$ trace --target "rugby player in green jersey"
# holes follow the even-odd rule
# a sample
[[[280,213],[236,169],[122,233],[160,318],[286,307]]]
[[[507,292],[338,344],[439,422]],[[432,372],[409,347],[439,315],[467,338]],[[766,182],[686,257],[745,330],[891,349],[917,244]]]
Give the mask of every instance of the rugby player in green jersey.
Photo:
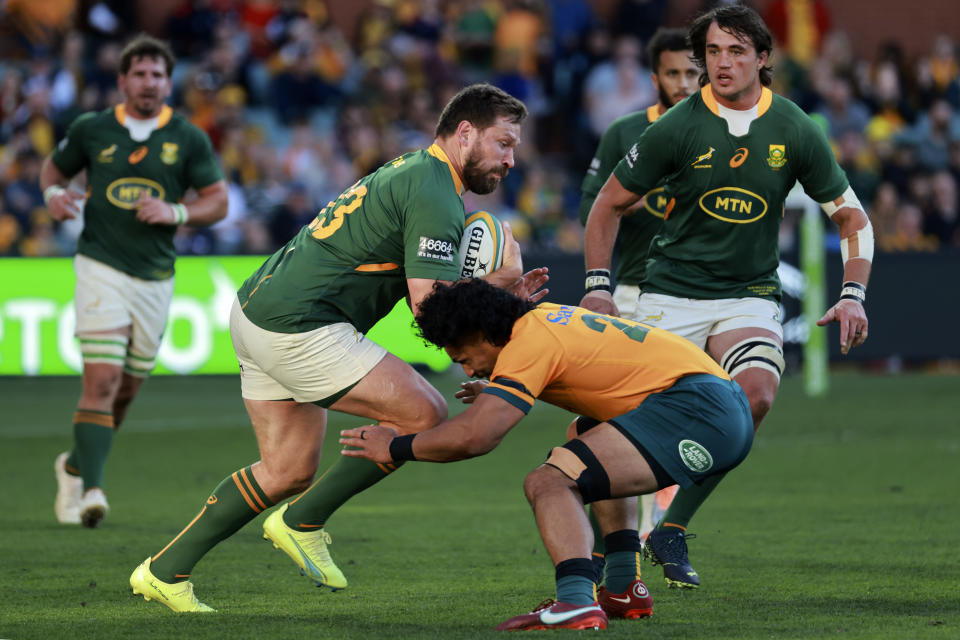
[[[652,71],[651,78],[659,97],[657,104],[617,119],[604,132],[581,186],[580,219],[585,224],[594,200],[616,165],[648,126],[675,104],[697,90],[699,71],[692,59],[685,30],[660,28],[653,36],[646,49]],[[622,218],[618,236],[619,260],[616,268],[613,300],[623,318],[634,319],[645,264],[650,243],[661,227],[667,202],[661,186],[652,190],[628,209]],[[641,540],[645,539],[676,494],[678,486],[672,485],[652,494],[641,495],[639,515],[635,498],[610,504],[607,516],[611,521],[598,524],[592,516],[590,521],[596,527],[594,557],[599,579],[603,577],[606,554],[613,551],[613,558],[624,558],[622,552],[639,551]],[[571,439],[596,423],[587,418],[579,418],[570,425],[567,437]],[[609,567],[612,574],[631,574],[640,568],[631,562],[628,568]],[[617,586],[621,581],[613,580],[607,587],[622,597],[633,597]],[[604,539],[604,533],[615,534],[611,539],[621,541],[620,545],[609,548]],[[631,531],[636,528],[631,537],[616,533],[628,525]]]
[[[687,36],[701,70],[701,89],[652,123],[623,158],[596,198],[586,226],[587,292],[580,305],[604,313],[618,313],[609,288],[610,258],[620,218],[644,194],[662,181],[668,201],[663,227],[650,248],[636,319],[681,335],[702,347],[742,386],[750,401],[755,429],[770,410],[784,366],[779,306],[781,291],[776,271],[779,261],[778,235],[786,196],[797,180],[839,228],[844,271],[841,297],[817,323],[839,322],[842,354],[866,341],[868,320],[863,307],[873,252],[873,234],[869,220],[837,162],[822,130],[792,102],[770,92],[771,70],[767,65],[773,42],[767,27],[754,11],[738,4],[713,9],[694,20]],[[723,476],[717,476],[680,491],[644,545],[644,555],[662,566],[670,586],[697,587],[700,582],[688,559],[685,529],[693,515]]]
[[[264,523],[264,537],[291,557],[314,583],[336,589],[347,587],[346,579],[327,550],[331,539],[324,527],[332,513],[348,499],[386,477],[399,466],[342,456],[311,486],[320,458],[328,408],[377,421],[407,435],[431,428],[447,417],[447,405],[439,393],[410,366],[363,335],[404,296],[415,313],[435,282],[457,281],[460,270],[458,250],[465,219],[462,195],[466,190],[481,194],[491,193],[514,165],[514,153],[527,112],[523,103],[495,87],[483,84],[466,87],[447,103],[436,127],[434,143],[428,148],[400,156],[346,189],[242,285],[231,313],[230,331],[241,369],[241,393],[258,441],[260,460],[229,475],[213,490],[199,514],[168,544],[136,568],[129,580],[134,591],[178,611],[211,611],[195,597],[189,577],[194,565],[211,549],[267,509],[293,494],[300,496],[271,513]],[[503,267],[484,278],[519,295],[538,301],[546,292],[532,293],[546,281],[546,269],[534,269],[523,276],[518,246],[505,224]]]
[[[83,114],[72,123],[65,138],[43,163],[40,181],[46,203],[54,220],[84,217],[74,262],[76,278],[75,304],[76,328],[83,360],[82,393],[73,419],[74,449],[58,456],[54,466],[59,487],[54,508],[59,522],[96,527],[109,511],[102,478],[114,435],[140,387],[155,365],[172,296],[175,254],[173,238],[179,225],[204,226],[220,221],[227,213],[227,187],[207,136],[164,103],[170,92],[174,58],[166,44],[146,36],[137,36],[121,53],[118,84],[125,102],[102,112]],[[85,170],[87,198],[67,188],[68,180]],[[190,188],[198,195],[188,205],[179,202]]]

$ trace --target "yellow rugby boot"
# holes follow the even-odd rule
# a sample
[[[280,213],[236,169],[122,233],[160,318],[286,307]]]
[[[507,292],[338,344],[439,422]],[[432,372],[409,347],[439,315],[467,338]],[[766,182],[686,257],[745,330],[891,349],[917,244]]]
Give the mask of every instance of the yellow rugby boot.
[[[299,565],[301,575],[305,575],[315,582],[317,586],[326,586],[334,591],[347,587],[347,580],[331,558],[328,548],[332,541],[330,535],[322,529],[310,532],[301,532],[288,527],[283,520],[283,515],[289,505],[285,504],[270,515],[264,523],[264,538],[272,542],[274,547],[283,551]]]
[[[155,600],[165,605],[176,612],[215,612],[216,610],[203,603],[199,602],[193,592],[193,584],[189,581],[171,584],[163,582],[155,577],[150,570],[151,557],[149,557],[138,566],[131,575],[129,582],[135,595],[142,595],[145,601]]]

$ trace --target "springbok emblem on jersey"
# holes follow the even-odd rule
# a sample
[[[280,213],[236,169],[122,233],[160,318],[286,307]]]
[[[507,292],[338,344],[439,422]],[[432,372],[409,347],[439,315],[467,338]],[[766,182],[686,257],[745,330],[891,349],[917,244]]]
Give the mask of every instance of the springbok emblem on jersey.
[[[162,150],[160,156],[161,161],[169,165],[176,163],[178,156],[178,144],[166,142],[162,144]]]
[[[697,168],[709,168],[713,165],[702,165],[698,163],[700,163],[709,160],[712,156],[715,150],[716,149],[711,146],[707,152],[697,157],[697,158],[691,165],[692,167]]]
[[[769,147],[769,154],[767,160],[768,165],[773,169],[777,170],[786,164],[787,160],[785,156],[785,145],[770,144]]]

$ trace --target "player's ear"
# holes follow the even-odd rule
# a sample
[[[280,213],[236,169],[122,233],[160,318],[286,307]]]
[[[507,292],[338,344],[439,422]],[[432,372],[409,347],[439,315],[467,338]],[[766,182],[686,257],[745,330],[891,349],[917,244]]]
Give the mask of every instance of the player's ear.
[[[472,124],[467,120],[462,120],[457,127],[457,132],[458,142],[463,146],[467,146],[469,142],[471,132],[475,129]]]

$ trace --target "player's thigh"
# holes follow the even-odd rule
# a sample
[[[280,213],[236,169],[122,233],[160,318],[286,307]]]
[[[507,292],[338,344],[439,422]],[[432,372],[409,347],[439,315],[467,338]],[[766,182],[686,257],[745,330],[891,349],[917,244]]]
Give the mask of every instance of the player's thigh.
[[[639,298],[635,313],[630,319],[655,327],[667,330],[692,342],[703,349],[714,323],[711,301],[682,298],[656,293],[642,292]]]
[[[253,324],[242,312],[239,303],[235,299],[231,314],[230,325],[231,337],[241,370],[241,391],[243,398],[251,400],[295,400],[301,403],[314,403],[328,408],[349,392],[388,355],[384,348],[370,340],[346,323],[337,323],[306,332],[289,334],[267,331]]]
[[[174,289],[174,277],[157,281],[145,281],[130,277],[130,288],[125,299],[132,321],[132,327],[130,341],[124,367],[126,372],[133,376],[144,377],[148,376],[154,368],[166,327]]]
[[[447,405],[440,393],[408,364],[388,352],[379,363],[341,398],[331,405],[332,409],[378,421],[393,427],[403,434],[419,432],[434,426],[447,417]]]
[[[747,391],[752,388],[775,392],[785,368],[785,361],[783,357],[783,337],[779,305],[772,301],[758,298],[716,300],[720,317],[706,343],[706,351]]]
[[[707,374],[698,374],[681,378],[671,388],[650,395],[636,408],[608,421],[642,452],[658,480],[658,488],[676,483],[684,487],[700,482],[711,475],[729,470],[741,462],[749,452],[753,439],[753,421],[749,403],[743,391],[735,382]]]

